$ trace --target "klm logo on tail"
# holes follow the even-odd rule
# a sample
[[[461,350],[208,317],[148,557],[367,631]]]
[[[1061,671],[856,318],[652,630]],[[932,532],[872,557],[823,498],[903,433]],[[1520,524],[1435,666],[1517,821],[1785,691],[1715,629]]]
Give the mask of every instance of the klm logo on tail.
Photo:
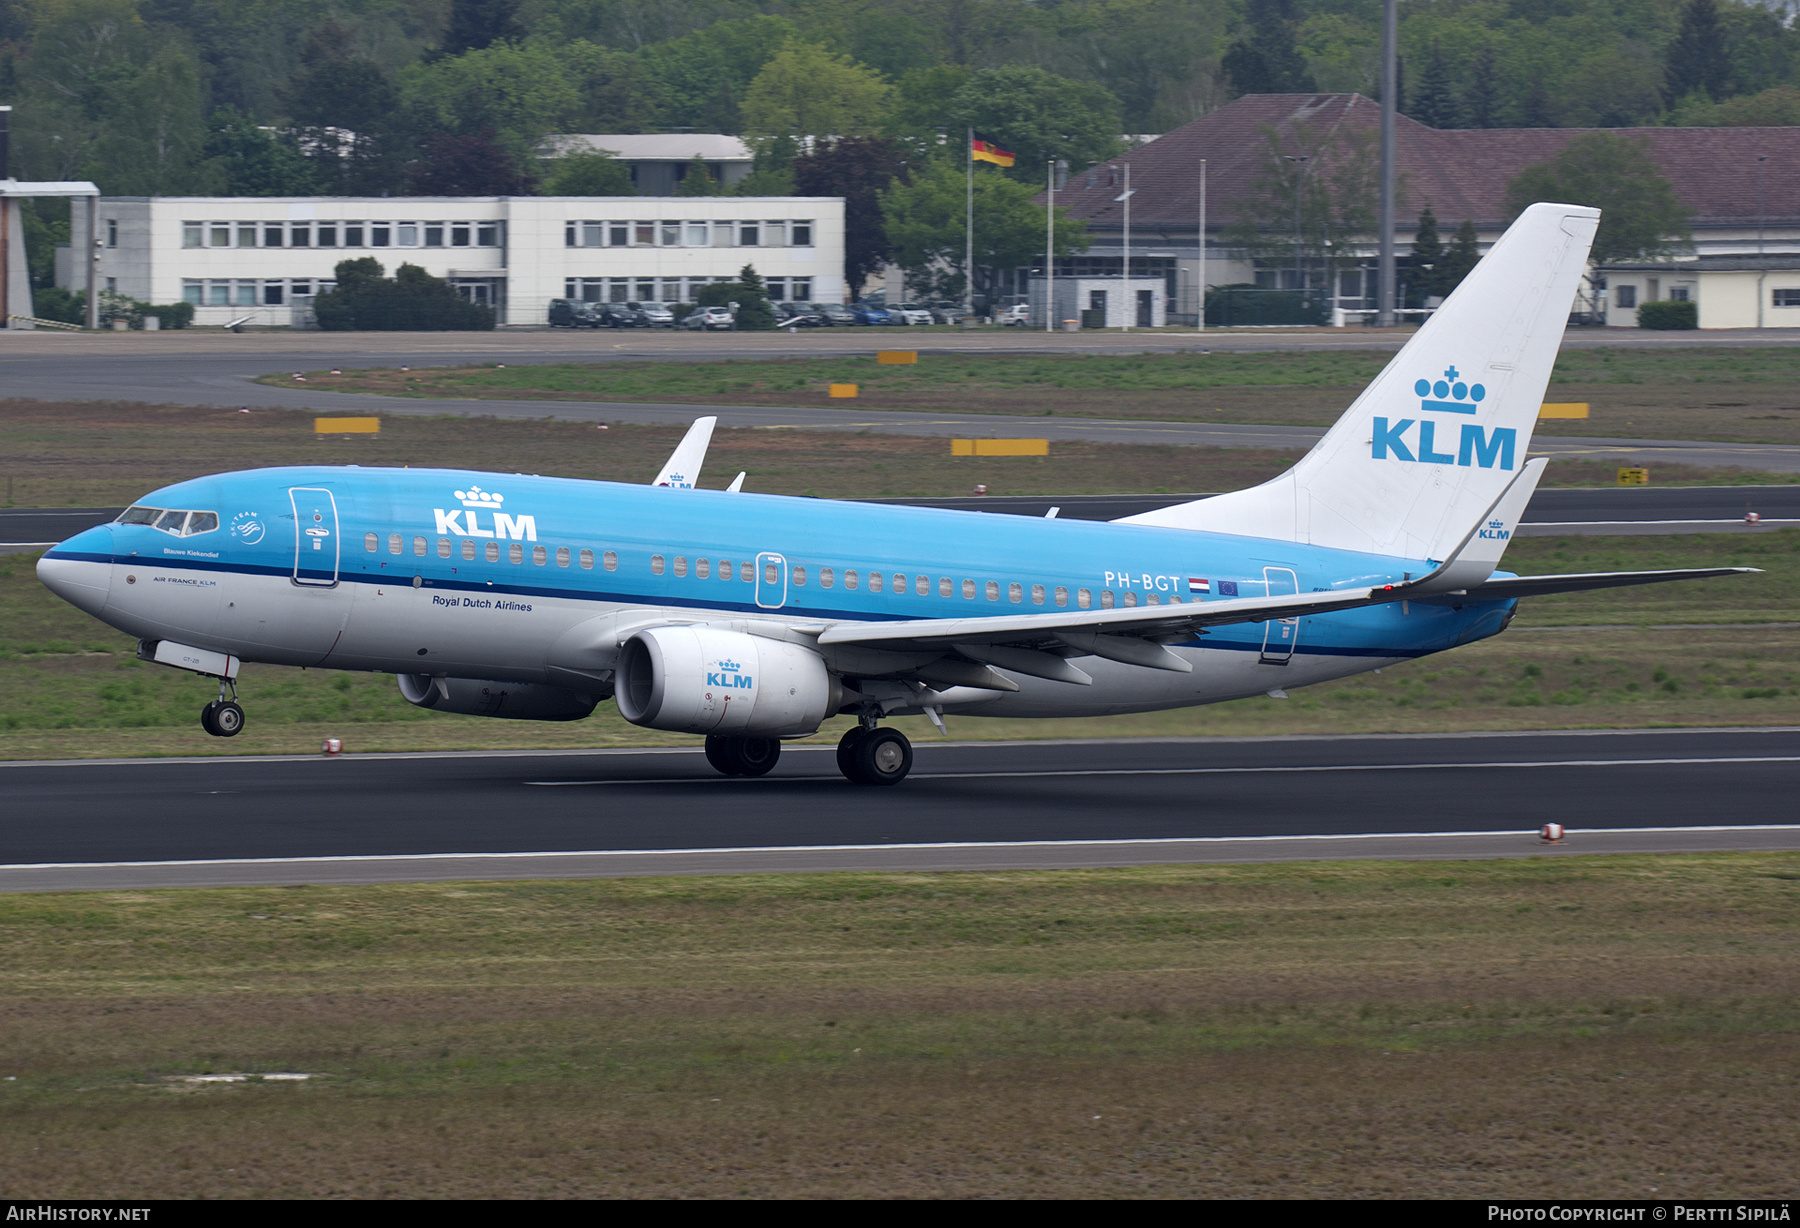
[[[1493,468],[1497,462],[1501,469],[1511,471],[1516,465],[1517,429],[1497,426],[1489,432],[1476,423],[1462,423],[1454,444],[1446,431],[1441,453],[1436,429],[1442,423],[1430,418],[1390,420],[1383,416],[1374,417],[1370,452],[1374,459],[1393,459],[1409,462]],[[1488,394],[1483,384],[1465,384],[1453,364],[1438,381],[1417,380],[1413,389],[1421,399],[1420,414],[1443,413],[1474,415]],[[1410,442],[1407,437],[1409,431],[1414,432]]]
[[[1506,541],[1510,539],[1510,531],[1505,528],[1505,522],[1501,520],[1490,520],[1487,525],[1479,531],[1478,538],[1490,540]]]

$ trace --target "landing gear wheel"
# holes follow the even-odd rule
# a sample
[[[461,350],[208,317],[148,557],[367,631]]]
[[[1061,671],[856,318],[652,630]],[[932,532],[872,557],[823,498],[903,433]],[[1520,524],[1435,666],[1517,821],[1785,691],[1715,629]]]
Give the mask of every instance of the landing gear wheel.
[[[212,736],[221,736],[214,722],[214,716],[220,701],[213,701],[204,706],[200,714],[200,722],[204,731]]]
[[[854,764],[855,748],[868,731],[860,725],[855,725],[845,732],[837,746],[836,755],[838,768],[841,774],[853,781],[857,780]]]
[[[773,738],[738,738],[736,751],[739,774],[750,777],[766,775],[778,762],[781,751],[780,740]]]
[[[211,732],[220,737],[232,737],[241,732],[245,722],[245,715],[241,706],[234,701],[226,701],[213,705]]]
[[[708,736],[705,741],[705,755],[710,765],[721,774],[734,776],[744,774],[738,752],[738,739],[719,736]]]
[[[913,766],[913,751],[909,741],[900,731],[890,728],[877,728],[867,733],[856,745],[852,758],[856,773],[852,778],[856,783],[875,785],[894,785],[905,778]]]

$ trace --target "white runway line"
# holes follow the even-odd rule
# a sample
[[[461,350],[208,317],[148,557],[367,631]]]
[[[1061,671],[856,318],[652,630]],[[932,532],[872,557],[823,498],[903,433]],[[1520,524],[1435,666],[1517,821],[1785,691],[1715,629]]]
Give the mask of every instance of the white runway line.
[[[291,866],[409,862],[498,861],[534,859],[623,858],[683,856],[911,851],[952,851],[1195,846],[1289,842],[1339,842],[1463,838],[1521,839],[1536,836],[1535,829],[1338,834],[1003,841],[903,842],[896,843],[777,846],[728,846],[683,848],[342,855],[296,857],[0,864],[0,871],[260,866]],[[1800,830],[1800,824],[1772,824],[1581,829],[1580,835],[1767,833]]]

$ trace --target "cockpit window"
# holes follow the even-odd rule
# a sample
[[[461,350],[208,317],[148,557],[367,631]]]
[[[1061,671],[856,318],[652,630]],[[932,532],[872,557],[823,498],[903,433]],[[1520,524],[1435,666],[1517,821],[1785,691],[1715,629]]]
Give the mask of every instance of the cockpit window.
[[[120,515],[115,523],[130,525],[148,525],[177,537],[190,536],[214,531],[220,526],[217,513],[206,511],[166,510],[142,506],[132,506]]]

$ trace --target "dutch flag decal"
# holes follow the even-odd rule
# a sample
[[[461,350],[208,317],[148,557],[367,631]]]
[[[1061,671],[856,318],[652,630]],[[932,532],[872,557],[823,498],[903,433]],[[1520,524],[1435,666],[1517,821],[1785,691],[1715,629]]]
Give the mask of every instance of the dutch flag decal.
[[[1210,580],[1202,578],[1189,577],[1188,582],[1188,591],[1192,594],[1209,594],[1211,590]]]

